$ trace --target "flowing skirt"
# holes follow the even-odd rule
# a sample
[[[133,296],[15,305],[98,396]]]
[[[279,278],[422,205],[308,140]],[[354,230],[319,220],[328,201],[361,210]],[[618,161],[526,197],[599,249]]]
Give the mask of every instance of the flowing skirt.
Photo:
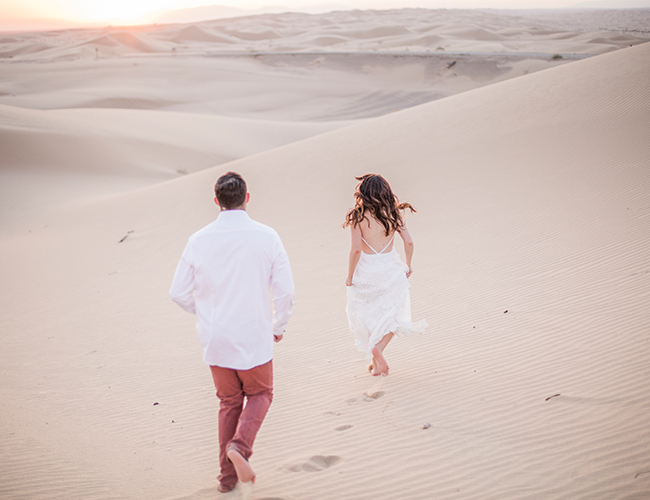
[[[356,347],[365,353],[369,360],[372,356],[371,350],[385,335],[392,332],[400,337],[415,332],[423,332],[427,325],[425,321],[411,322],[410,287],[406,274],[408,267],[400,258],[394,247],[390,252],[379,254],[367,254],[362,252],[352,280],[353,285],[347,288],[347,302],[346,311],[350,328],[354,335]]]

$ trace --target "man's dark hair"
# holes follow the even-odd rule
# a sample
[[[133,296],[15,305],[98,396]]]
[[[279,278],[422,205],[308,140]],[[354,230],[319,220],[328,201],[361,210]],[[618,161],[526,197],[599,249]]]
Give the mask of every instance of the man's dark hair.
[[[229,210],[241,207],[244,203],[246,198],[247,188],[246,183],[239,173],[232,172],[228,172],[217,179],[215,186],[215,194],[219,204],[223,210]]]

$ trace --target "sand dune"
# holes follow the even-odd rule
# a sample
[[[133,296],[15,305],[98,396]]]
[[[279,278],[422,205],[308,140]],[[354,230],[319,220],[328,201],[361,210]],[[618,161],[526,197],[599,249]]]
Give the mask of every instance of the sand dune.
[[[645,44],[482,87],[108,199],[73,202],[73,206],[45,211],[28,224],[7,225],[2,231],[2,330],[0,491],[7,498],[70,498],[197,499],[217,496],[216,400],[207,369],[201,363],[192,319],[169,302],[166,290],[187,237],[216,216],[210,189],[217,176],[227,169],[241,171],[250,183],[252,216],[279,229],[292,261],[298,293],[290,330],[276,351],[276,399],[259,436],[252,462],[259,476],[254,498],[439,499],[601,499],[646,498],[650,493],[648,380],[650,375],[647,256],[650,149],[650,45]],[[362,356],[355,351],[344,319],[344,287],[348,234],[339,225],[352,202],[353,176],[370,171],[385,174],[398,194],[419,210],[407,220],[416,242],[412,295],[414,315],[429,320],[428,332],[390,345],[391,376],[379,381],[368,376]],[[205,144],[191,136],[205,125],[188,116],[187,132],[176,145],[200,150]],[[82,110],[59,110],[71,122],[82,117]],[[30,111],[2,108],[27,122]],[[34,119],[47,126],[46,113],[34,111]],[[160,127],[151,136],[171,139]],[[223,497],[242,498],[241,491]]]
[[[3,125],[0,129],[0,141],[8,145],[0,150],[4,223],[27,212],[36,215],[43,207],[126,192],[214,165],[224,163],[369,118],[376,117],[514,77],[567,63],[569,59],[553,59],[549,56],[456,54],[436,50],[452,39],[457,46],[504,51],[501,41],[485,42],[486,33],[501,33],[513,21],[509,16],[459,11],[409,11],[338,13],[320,16],[289,14],[185,25],[115,28],[22,34],[3,38],[1,50],[7,57],[1,60],[0,101]],[[48,189],[35,201],[30,196],[36,178],[47,179]],[[573,39],[590,33],[565,31]],[[433,53],[409,55],[409,48]],[[319,48],[341,52],[318,53]],[[276,53],[284,48],[299,52]],[[266,51],[249,55],[257,47]]]
[[[211,32],[196,25],[190,25],[181,29],[170,38],[172,41],[181,43],[184,42],[205,42],[228,43],[233,43],[235,42],[228,37]]]
[[[556,11],[484,11],[404,9],[389,11],[349,11],[315,15],[288,13],[209,21],[192,25],[156,25],[132,28],[108,28],[101,30],[66,30],[64,36],[42,34],[41,38],[47,38],[48,44],[23,44],[26,36],[33,42],[33,35],[16,35],[0,38],[0,58],[49,59],[60,57],[90,57],[96,54],[87,50],[89,45],[106,57],[136,54],[186,53],[232,51],[243,53],[277,51],[312,51],[334,46],[341,51],[386,51],[388,41],[391,50],[462,52],[466,51],[515,53],[530,52],[573,54],[598,54],[641,43],[650,36],[648,26],[650,15],[647,10],[602,12],[586,11],[564,12]],[[330,43],[305,43],[307,39],[316,40],[325,37]],[[586,43],[574,43],[584,34],[589,34]],[[433,32],[441,38],[436,40],[423,35]],[[197,48],[196,41],[206,44]]]
[[[2,43],[6,48],[0,52],[0,57],[9,58],[20,55],[25,55],[42,52],[50,48],[46,43],[40,43],[34,44],[34,43],[10,39],[11,41]]]
[[[0,134],[3,144],[0,157],[3,167],[0,173],[0,203],[3,225],[20,219],[27,214],[37,213],[73,201],[125,192],[254,154],[331,130],[339,127],[338,123],[299,123],[267,121],[174,112],[121,109],[30,110],[0,105]],[[29,196],[35,189],[42,191],[38,197]]]

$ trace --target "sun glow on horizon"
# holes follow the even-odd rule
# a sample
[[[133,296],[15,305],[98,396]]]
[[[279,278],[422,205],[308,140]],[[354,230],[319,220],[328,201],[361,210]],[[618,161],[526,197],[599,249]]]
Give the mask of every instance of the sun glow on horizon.
[[[180,9],[214,3],[208,0],[67,0],[0,0],[0,12],[4,21],[14,20],[18,22],[32,20],[49,21],[57,23],[64,23],[93,25],[102,24],[128,24],[145,23],[158,13],[170,9]]]

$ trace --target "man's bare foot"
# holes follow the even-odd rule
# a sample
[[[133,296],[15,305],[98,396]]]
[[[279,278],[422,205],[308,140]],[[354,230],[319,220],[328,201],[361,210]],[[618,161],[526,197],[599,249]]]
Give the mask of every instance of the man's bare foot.
[[[256,477],[254,472],[248,461],[236,450],[236,449],[232,448],[227,451],[227,456],[234,466],[239,480],[244,483],[254,482]]]
[[[389,372],[389,367],[385,359],[381,350],[374,346],[371,351],[373,358],[373,362],[376,370],[383,376],[387,376]]]
[[[218,487],[218,491],[222,493],[227,493],[231,492],[234,488],[230,487],[227,487],[220,484]]]

